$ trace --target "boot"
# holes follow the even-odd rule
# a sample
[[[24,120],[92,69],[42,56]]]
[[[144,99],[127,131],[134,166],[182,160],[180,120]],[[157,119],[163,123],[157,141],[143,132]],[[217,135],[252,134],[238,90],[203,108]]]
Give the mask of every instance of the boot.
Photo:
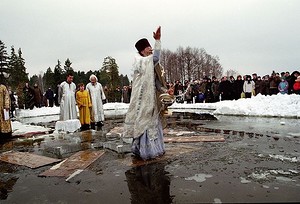
[[[102,127],[104,125],[103,121],[99,121],[97,124],[98,127]]]
[[[89,128],[89,124],[85,124],[82,126],[83,130],[88,130]]]

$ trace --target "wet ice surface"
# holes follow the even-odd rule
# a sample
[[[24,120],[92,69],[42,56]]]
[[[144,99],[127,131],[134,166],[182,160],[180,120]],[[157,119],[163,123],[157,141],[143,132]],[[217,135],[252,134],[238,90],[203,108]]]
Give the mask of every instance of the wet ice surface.
[[[185,180],[189,181],[193,180],[197,182],[202,182],[206,181],[207,178],[211,178],[213,176],[209,174],[197,174],[191,177],[185,178]]]
[[[211,142],[180,144],[166,144],[167,152],[172,153],[155,162],[150,162],[143,165],[133,165],[131,154],[118,154],[113,151],[107,150],[105,154],[88,168],[66,181],[60,178],[43,178],[36,176],[52,166],[47,166],[34,170],[24,167],[1,163],[0,176],[1,199],[1,203],[59,203],[96,203],[100,201],[104,203],[211,203],[270,202],[291,202],[300,201],[300,173],[299,156],[300,146],[299,125],[297,119],[290,119],[220,116],[216,118],[208,115],[200,115],[184,113],[173,113],[172,117],[168,119],[168,128],[179,136],[189,136],[191,132],[206,135],[222,134],[225,138],[225,142]],[[79,134],[53,134],[31,138],[23,138],[5,143],[1,147],[1,151],[13,149],[20,151],[26,151],[57,158],[67,157],[80,150],[89,149],[102,149],[103,142],[120,140],[116,135],[105,136],[114,126],[122,126],[122,116],[121,119],[112,119],[108,120],[102,130],[83,132]],[[53,127],[52,123],[48,123],[47,127]]]

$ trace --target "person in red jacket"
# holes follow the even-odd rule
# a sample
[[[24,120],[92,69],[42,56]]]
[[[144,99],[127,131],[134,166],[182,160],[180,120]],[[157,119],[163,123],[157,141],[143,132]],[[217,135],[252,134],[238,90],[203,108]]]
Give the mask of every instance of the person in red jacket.
[[[293,84],[293,89],[295,94],[300,94],[300,77],[299,75],[295,81],[294,86]]]

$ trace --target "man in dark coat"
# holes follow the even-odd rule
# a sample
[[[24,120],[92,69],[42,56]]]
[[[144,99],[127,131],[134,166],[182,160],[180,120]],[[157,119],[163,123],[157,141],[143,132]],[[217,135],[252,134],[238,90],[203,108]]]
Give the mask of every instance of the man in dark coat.
[[[258,93],[263,94],[264,89],[265,89],[264,85],[266,84],[262,81],[260,76],[258,76],[256,81],[255,84],[255,95],[256,95],[260,94]]]
[[[230,95],[230,91],[231,85],[229,81],[228,81],[226,76],[224,76],[224,78],[223,76],[219,85],[219,89],[221,96],[221,98],[222,102],[224,100],[229,100],[231,99]]]
[[[242,95],[243,89],[244,81],[241,75],[238,75],[236,81],[235,79],[235,84],[237,99],[241,98],[241,93]]]
[[[35,85],[34,83],[34,90],[33,88],[34,94],[34,103],[37,108],[40,108],[42,104],[43,95],[41,90],[36,83]]]
[[[212,78],[212,83],[211,88],[213,95],[213,102],[215,102],[219,101],[219,94],[220,96],[219,89],[219,83],[218,79],[214,76]]]
[[[236,100],[240,98],[240,95],[237,94],[237,84],[235,78],[232,76],[231,75],[229,79],[230,85],[230,94],[231,92],[230,97],[231,100]]]
[[[33,88],[30,87],[28,82],[27,81],[23,89],[24,98],[25,102],[24,100],[25,104],[25,109],[33,109],[34,105],[34,93]]]
[[[53,107],[54,99],[54,94],[53,90],[49,87],[47,91],[46,92],[45,97],[47,98],[49,107]]]
[[[54,102],[55,106],[58,106],[56,107],[60,106],[58,99],[59,85],[60,84],[58,84],[55,89],[55,91],[54,95],[55,93],[54,98]]]

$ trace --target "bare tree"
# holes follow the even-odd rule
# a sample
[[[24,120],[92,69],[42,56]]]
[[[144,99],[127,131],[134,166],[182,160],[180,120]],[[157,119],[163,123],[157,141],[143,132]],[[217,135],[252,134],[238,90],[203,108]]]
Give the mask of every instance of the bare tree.
[[[236,70],[230,69],[225,72],[225,76],[230,77],[230,76],[234,76],[236,79],[236,77],[238,74],[238,72]]]
[[[161,63],[164,68],[166,73],[166,77],[168,81],[173,81],[179,80],[183,82],[185,80],[195,79],[199,79],[205,77],[205,76],[212,77],[212,76],[221,77],[223,70],[222,66],[220,65],[218,56],[214,56],[207,54],[205,50],[196,48],[186,47],[188,48],[179,47],[176,52],[172,52],[164,49],[162,52]]]

